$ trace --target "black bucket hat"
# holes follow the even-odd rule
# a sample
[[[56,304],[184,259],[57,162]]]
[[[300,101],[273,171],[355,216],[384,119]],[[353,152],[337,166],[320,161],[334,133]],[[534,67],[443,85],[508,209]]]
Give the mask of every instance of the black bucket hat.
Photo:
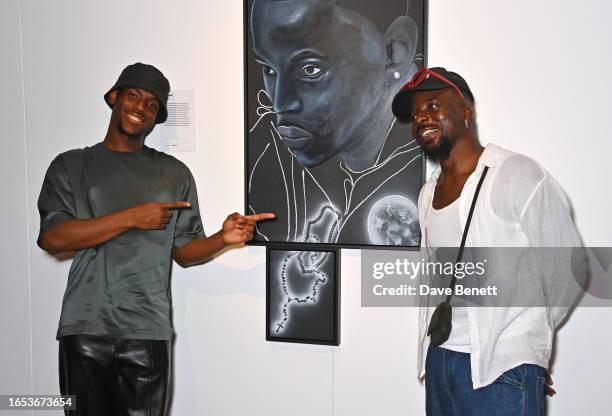
[[[111,93],[121,87],[126,86],[138,88],[148,91],[156,97],[160,103],[160,107],[155,122],[158,124],[165,122],[167,118],[167,102],[170,90],[169,82],[159,69],[153,66],[138,62],[128,66],[122,71],[116,83],[103,97],[110,108],[114,107],[109,103],[109,97]]]
[[[436,67],[432,68],[422,68],[413,76],[412,80],[405,84],[396,95],[392,104],[392,111],[399,121],[406,124],[412,120],[412,94],[419,91],[426,91],[453,88],[463,98],[467,96],[474,103],[473,95],[466,81],[459,74],[449,71],[441,67]]]

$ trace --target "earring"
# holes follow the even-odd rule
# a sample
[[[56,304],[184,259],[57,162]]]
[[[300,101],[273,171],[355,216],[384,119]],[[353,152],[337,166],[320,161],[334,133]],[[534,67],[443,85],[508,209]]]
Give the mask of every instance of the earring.
[[[397,71],[396,70],[393,74],[394,79],[399,79],[400,77],[400,73]]]
[[[468,129],[469,127],[469,122],[466,118],[466,120],[464,120],[465,128]]]

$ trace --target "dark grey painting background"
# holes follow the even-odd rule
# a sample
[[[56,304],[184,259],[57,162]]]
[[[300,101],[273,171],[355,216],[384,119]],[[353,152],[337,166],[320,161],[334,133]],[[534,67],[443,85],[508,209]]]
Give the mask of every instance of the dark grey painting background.
[[[292,231],[287,239],[284,222],[291,222],[278,206],[283,206],[283,201],[278,201],[285,196],[279,194],[279,189],[272,187],[259,187],[256,194],[249,193],[249,178],[262,147],[262,143],[270,132],[266,129],[248,132],[259,118],[256,112],[258,105],[257,93],[264,88],[261,65],[255,61],[250,24],[250,15],[252,0],[245,0],[245,29],[246,43],[245,62],[246,85],[245,100],[246,110],[245,141],[247,167],[245,172],[246,184],[245,213],[253,213],[249,206],[256,206],[256,212],[274,211],[278,219],[272,222],[266,222],[260,225],[269,239],[268,241],[256,234],[252,242],[256,244],[298,242],[305,242],[305,238],[295,238]],[[426,0],[339,0],[337,5],[357,12],[366,17],[378,27],[383,33],[398,16],[407,15],[411,16],[418,26],[419,32],[415,61],[419,67],[426,63]],[[407,196],[416,204],[424,176],[424,166],[422,157],[413,163],[387,186],[386,193]],[[340,237],[333,241],[319,240],[323,244],[335,244],[348,247],[362,247],[375,245],[367,238],[364,222],[360,219],[359,224],[354,216],[351,224],[344,229]],[[395,124],[388,141],[405,142],[411,139],[410,125]],[[321,178],[329,178],[337,174],[325,164],[323,165],[310,168]],[[400,245],[417,247],[421,236],[416,234],[414,243]],[[368,211],[376,201],[372,200],[363,206],[362,211]],[[261,171],[267,169],[261,162],[256,169]],[[268,123],[276,118],[272,115],[264,120]],[[278,175],[271,168],[269,178]],[[302,230],[302,226],[296,225],[296,229]]]
[[[324,264],[318,269],[327,275],[327,282],[319,287],[317,303],[295,304],[290,307],[290,313],[286,329],[281,333],[276,333],[275,330],[278,317],[282,315],[281,309],[286,300],[286,296],[282,289],[280,276],[278,272],[286,256],[293,252],[288,250],[270,249],[268,268],[268,300],[269,310],[267,315],[269,320],[267,329],[269,337],[282,338],[313,342],[320,341],[331,343],[336,340],[338,312],[336,302],[336,255],[334,251],[328,252],[329,256]],[[306,275],[301,276],[293,275],[291,279],[304,279],[311,282],[313,277]]]

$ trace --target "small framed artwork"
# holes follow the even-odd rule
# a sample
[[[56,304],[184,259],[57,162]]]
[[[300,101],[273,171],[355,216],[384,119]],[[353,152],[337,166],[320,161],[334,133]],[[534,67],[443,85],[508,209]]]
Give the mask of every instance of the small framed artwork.
[[[335,248],[319,248],[315,250],[306,246],[296,248],[293,244],[290,248],[273,246],[267,247],[266,300],[266,340],[271,341],[331,345],[340,345],[340,289],[339,250]]]

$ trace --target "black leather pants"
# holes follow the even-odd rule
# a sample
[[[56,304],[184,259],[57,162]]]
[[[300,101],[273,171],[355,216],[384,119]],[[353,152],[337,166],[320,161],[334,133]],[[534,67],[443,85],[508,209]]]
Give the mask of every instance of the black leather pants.
[[[60,390],[63,395],[76,395],[76,411],[66,411],[65,415],[80,416],[165,416],[167,412],[168,396],[170,383],[171,341],[121,339],[83,335],[61,337],[59,347],[59,364]]]

